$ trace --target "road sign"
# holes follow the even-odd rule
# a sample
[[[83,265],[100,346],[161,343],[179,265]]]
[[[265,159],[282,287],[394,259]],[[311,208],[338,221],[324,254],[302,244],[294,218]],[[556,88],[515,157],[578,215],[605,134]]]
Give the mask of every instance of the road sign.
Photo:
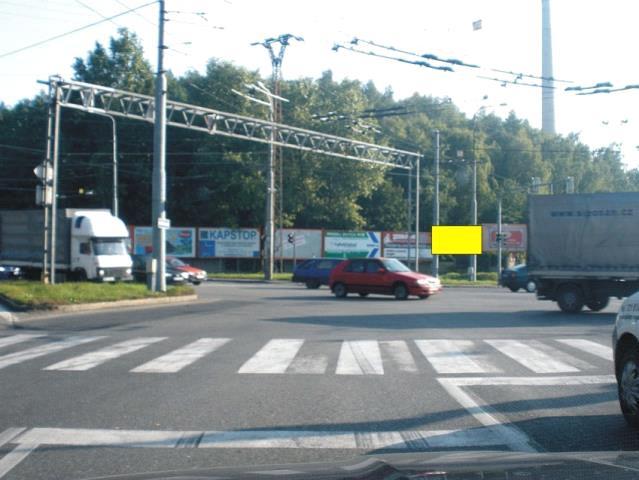
[[[52,193],[52,189],[50,186],[36,185],[36,205],[51,205],[53,197]]]
[[[171,225],[170,219],[164,218],[160,217],[162,218],[158,218],[157,223],[158,228],[161,229],[168,229],[172,226]]]
[[[33,172],[40,180],[46,183],[52,181],[53,175],[53,169],[51,164],[45,161],[34,168]]]

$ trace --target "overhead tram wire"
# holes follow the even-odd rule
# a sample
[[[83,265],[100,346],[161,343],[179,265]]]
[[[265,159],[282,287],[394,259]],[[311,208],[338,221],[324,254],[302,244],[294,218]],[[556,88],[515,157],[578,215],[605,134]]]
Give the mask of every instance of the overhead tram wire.
[[[24,46],[17,49],[0,54],[0,59],[46,44],[50,42],[64,37],[87,29],[112,20],[145,7],[156,4],[155,0],[127,10],[103,19],[74,29],[34,43],[29,45]]]
[[[120,28],[123,27],[112,19],[107,19],[107,17],[103,14],[89,5],[85,3],[81,0],[75,0],[78,4],[91,11],[99,16],[104,19],[109,21],[117,27]]]

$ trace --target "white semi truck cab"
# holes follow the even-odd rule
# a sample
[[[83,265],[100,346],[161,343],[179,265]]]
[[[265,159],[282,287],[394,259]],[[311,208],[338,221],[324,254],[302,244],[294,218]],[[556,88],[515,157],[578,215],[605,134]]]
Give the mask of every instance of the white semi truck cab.
[[[74,212],[71,218],[70,247],[71,251],[70,260],[70,269],[77,279],[92,279],[102,281],[130,280],[132,273],[132,261],[128,251],[129,241],[129,233],[124,223],[118,218],[113,216],[107,211],[84,211],[80,210]]]
[[[129,232],[123,221],[113,215],[107,210],[66,209],[57,213],[56,242],[56,275],[65,278],[77,280],[113,281],[132,280],[132,260],[129,254]],[[43,255],[44,221],[43,210],[0,210],[0,262],[15,266],[20,266],[32,276],[37,278],[42,268]]]

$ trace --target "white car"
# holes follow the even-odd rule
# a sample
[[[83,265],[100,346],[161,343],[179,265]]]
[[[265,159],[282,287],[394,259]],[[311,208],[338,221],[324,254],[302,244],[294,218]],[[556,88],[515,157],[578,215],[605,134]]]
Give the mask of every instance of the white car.
[[[639,300],[639,291],[631,296],[625,299],[617,315],[612,339],[614,355],[615,372],[617,381],[620,406],[626,420],[630,425],[639,427]]]

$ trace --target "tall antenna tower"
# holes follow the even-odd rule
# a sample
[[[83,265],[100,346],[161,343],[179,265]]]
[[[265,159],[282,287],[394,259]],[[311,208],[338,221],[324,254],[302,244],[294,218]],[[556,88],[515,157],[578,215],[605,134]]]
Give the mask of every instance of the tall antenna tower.
[[[542,6],[542,102],[542,131],[551,134],[555,134],[554,87],[552,52],[552,44],[549,0],[541,0]]]

